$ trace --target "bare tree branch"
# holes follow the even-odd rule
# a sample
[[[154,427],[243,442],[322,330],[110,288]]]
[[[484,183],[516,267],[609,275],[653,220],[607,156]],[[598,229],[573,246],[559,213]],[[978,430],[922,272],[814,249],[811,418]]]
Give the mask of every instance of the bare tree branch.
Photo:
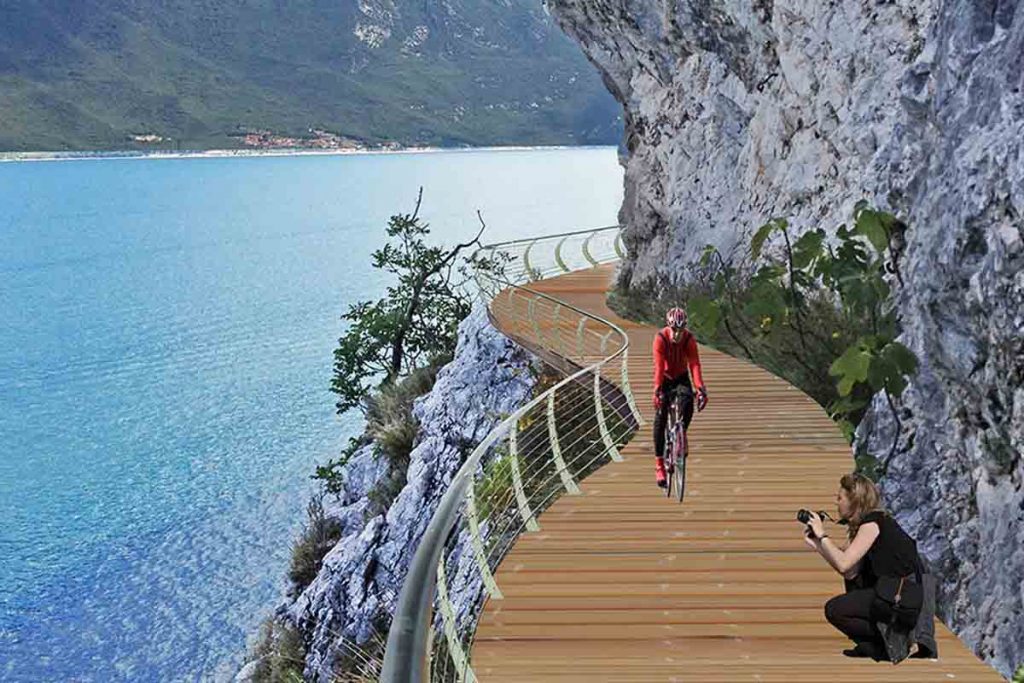
[[[418,273],[412,285],[412,295],[405,313],[391,345],[391,361],[388,376],[392,378],[397,377],[401,372],[405,354],[405,340],[421,305],[423,292],[429,280],[443,270],[452,266],[460,253],[465,249],[480,244],[480,239],[486,227],[478,210],[478,216],[481,220],[482,226],[476,235],[471,241],[458,244],[445,253],[444,257],[437,262],[433,266]]]
[[[418,192],[418,197],[416,202],[415,209],[411,217],[412,222],[417,220],[419,211],[421,206],[423,194],[423,188],[421,185]]]

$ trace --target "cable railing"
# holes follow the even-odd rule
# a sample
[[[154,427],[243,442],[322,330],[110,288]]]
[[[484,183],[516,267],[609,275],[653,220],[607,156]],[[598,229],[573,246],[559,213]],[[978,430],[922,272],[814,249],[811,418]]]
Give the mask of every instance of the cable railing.
[[[504,334],[535,353],[545,363],[538,373],[535,397],[501,421],[470,454],[445,493],[417,549],[401,591],[387,641],[381,680],[391,683],[477,681],[471,662],[471,650],[484,600],[504,598],[495,575],[502,560],[520,535],[540,530],[538,516],[560,496],[580,494],[578,482],[600,466],[620,459],[619,450],[643,421],[629,386],[628,365],[629,339],[623,330],[613,323],[530,286],[533,281],[618,260],[624,254],[618,226],[488,245],[477,253],[477,262],[491,264],[477,269],[475,276],[493,322]]]

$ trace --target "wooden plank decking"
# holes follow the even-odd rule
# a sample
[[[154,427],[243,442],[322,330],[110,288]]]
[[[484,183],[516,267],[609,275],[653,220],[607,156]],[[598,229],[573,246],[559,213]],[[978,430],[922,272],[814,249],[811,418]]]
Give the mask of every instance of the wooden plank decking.
[[[495,575],[506,598],[486,603],[472,651],[473,668],[481,681],[783,681],[1001,681],[1001,676],[979,660],[941,624],[937,624],[941,660],[909,660],[897,666],[843,657],[840,652],[849,643],[824,620],[823,603],[843,589],[841,579],[803,543],[794,512],[801,507],[832,510],[839,477],[852,468],[849,450],[834,424],[812,399],[763,370],[707,348],[700,349],[710,396],[709,408],[693,419],[686,502],[667,499],[653,483],[652,329],[619,319],[604,304],[614,271],[612,265],[535,283],[535,288],[615,321],[630,334],[630,381],[647,423],[623,451],[626,462],[609,464],[581,483],[582,495],[562,497],[540,517],[541,531],[522,535]]]

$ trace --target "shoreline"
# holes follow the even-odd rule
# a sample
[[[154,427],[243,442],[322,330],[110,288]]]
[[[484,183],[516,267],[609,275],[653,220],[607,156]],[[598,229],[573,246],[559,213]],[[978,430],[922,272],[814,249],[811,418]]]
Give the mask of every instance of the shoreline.
[[[462,147],[411,147],[399,149],[318,149],[296,148],[270,149],[231,149],[168,151],[159,150],[134,152],[129,150],[86,152],[0,152],[0,163],[98,160],[178,159],[195,158],[279,157],[294,156],[348,156],[446,153],[499,152],[583,149],[615,148],[615,145],[512,145],[506,146]]]

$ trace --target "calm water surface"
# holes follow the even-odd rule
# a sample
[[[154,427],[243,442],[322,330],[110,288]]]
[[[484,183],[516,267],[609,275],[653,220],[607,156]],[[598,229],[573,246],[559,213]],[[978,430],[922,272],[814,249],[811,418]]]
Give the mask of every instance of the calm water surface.
[[[339,316],[353,301],[378,296],[387,284],[367,263],[390,213],[412,210],[419,185],[425,189],[423,209],[436,240],[451,243],[473,235],[481,208],[491,241],[614,223],[622,197],[622,176],[613,148],[575,150],[491,151],[376,156],[134,160],[0,164],[0,611],[0,679],[7,681],[222,680],[237,671],[248,636],[281,597],[293,539],[302,524],[315,464],[330,459],[360,426],[356,418],[335,416],[329,387],[332,349],[342,329]]]

